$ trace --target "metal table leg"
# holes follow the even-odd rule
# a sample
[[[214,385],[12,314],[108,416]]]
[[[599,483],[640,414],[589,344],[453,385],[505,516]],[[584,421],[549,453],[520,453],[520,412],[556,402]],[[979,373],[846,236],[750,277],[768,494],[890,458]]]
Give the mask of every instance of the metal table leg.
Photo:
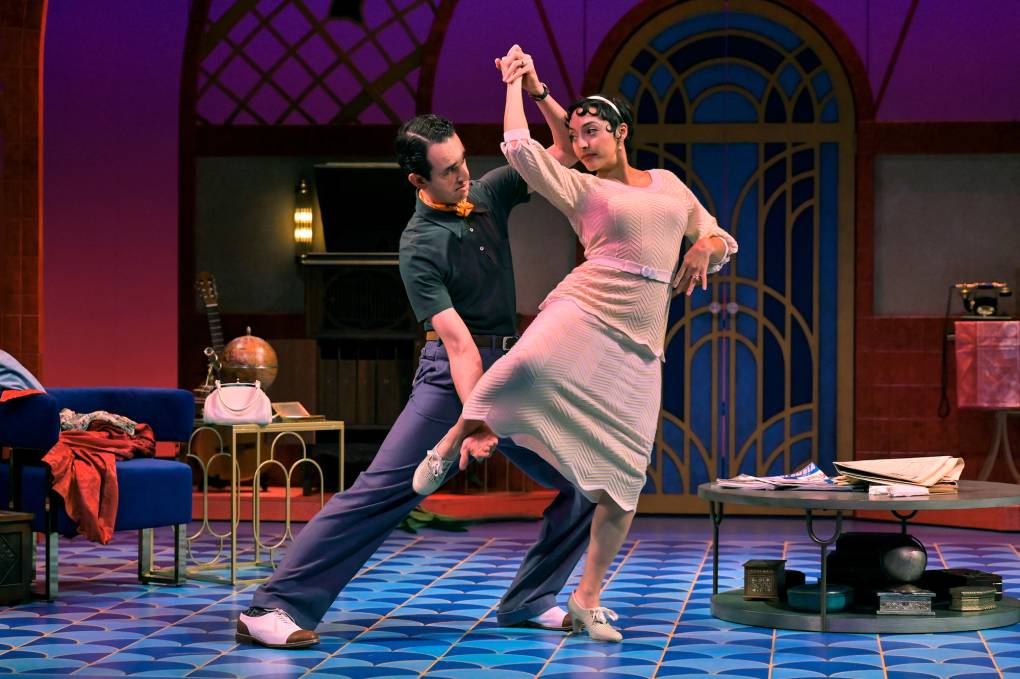
[[[713,595],[718,593],[719,549],[719,527],[724,515],[724,504],[710,501],[709,504],[711,518],[713,525]]]
[[[240,480],[240,475],[237,445],[238,437],[236,427],[231,426],[231,457],[232,465],[230,517],[230,561],[229,576],[231,584],[236,584],[238,571],[237,549],[238,525],[240,518],[240,510],[239,506],[240,496],[239,486]]]
[[[842,511],[836,511],[834,532],[830,538],[822,540],[814,533],[812,510],[808,509],[806,515],[807,532],[812,541],[820,546],[820,560],[819,599],[820,627],[822,632],[828,631],[827,620],[827,561],[826,557],[827,547],[835,542],[841,534],[842,520]]]
[[[901,522],[901,534],[906,536],[907,530],[907,522],[917,514],[917,510],[912,511],[907,514],[902,514],[895,510],[890,510],[893,515]]]
[[[998,410],[995,413],[995,426],[993,440],[984,464],[977,478],[983,481],[989,479],[1001,448],[1005,450],[1005,457],[1008,469],[1016,482],[1020,482],[1020,475],[1014,462],[1009,440],[1007,416],[1020,414],[1016,411]]]

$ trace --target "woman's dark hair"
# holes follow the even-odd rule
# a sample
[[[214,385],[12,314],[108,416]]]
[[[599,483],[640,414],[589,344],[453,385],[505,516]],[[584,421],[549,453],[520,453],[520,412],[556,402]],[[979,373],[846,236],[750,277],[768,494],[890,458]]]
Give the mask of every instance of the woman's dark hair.
[[[416,173],[427,179],[431,178],[431,167],[427,157],[428,148],[431,144],[443,142],[455,134],[455,128],[450,120],[434,114],[423,114],[404,122],[400,128],[395,139],[395,147],[398,163],[403,170],[409,173]]]
[[[569,106],[565,123],[568,127],[573,115],[594,115],[609,123],[609,132],[615,133],[621,123],[625,123],[628,128],[628,134],[624,145],[629,156],[633,152],[632,146],[634,133],[633,117],[628,104],[619,97],[612,97],[600,94],[600,96],[613,102],[619,113],[605,101],[588,97],[578,100]]]

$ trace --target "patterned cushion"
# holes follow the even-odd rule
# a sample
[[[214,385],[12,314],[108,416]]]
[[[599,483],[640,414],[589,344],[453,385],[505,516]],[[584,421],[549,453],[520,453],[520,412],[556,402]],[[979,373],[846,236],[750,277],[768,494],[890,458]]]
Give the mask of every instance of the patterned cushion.
[[[103,410],[130,418],[136,422],[144,422],[152,427],[157,441],[187,441],[191,434],[194,418],[195,407],[193,394],[187,390],[159,388],[116,388],[53,388],[48,391],[57,399],[58,409],[67,408],[79,413]]]

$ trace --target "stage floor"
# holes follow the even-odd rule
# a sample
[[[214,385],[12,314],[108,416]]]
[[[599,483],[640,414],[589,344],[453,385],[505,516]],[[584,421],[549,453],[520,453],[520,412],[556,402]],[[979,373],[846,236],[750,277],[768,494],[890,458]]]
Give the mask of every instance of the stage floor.
[[[557,633],[496,627],[495,606],[538,528],[536,521],[477,524],[465,533],[394,533],[335,603],[318,629],[323,643],[306,651],[276,651],[235,644],[233,633],[238,612],[247,605],[252,588],[194,582],[179,588],[140,586],[135,579],[136,550],[132,534],[119,534],[112,545],[100,547],[79,539],[61,541],[61,576],[59,600],[0,609],[0,673],[37,676],[256,677],[444,677],[472,679],[514,677],[585,677],[597,673],[613,677],[850,677],[855,678],[1020,677],[1020,625],[976,632],[935,635],[849,635],[775,631],[723,622],[710,617],[711,571],[710,530],[708,519],[640,517],[613,568],[603,603],[618,612],[625,642],[614,646]],[[723,522],[722,589],[742,584],[742,563],[749,558],[788,558],[788,566],[817,577],[818,548],[805,536],[801,519],[728,519]],[[1020,597],[1020,553],[1016,534],[917,527],[913,531],[929,548],[929,567],[974,567],[1002,574],[1007,594]],[[893,526],[856,522],[857,529],[892,530]],[[165,559],[170,544],[162,542],[159,555]]]

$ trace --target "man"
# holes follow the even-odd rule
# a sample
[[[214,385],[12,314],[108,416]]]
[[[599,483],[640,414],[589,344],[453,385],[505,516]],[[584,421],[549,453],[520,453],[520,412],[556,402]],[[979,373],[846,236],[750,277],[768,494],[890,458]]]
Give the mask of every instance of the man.
[[[320,640],[314,630],[339,593],[395,527],[422,499],[412,490],[412,474],[429,446],[435,444],[456,420],[465,400],[484,371],[514,344],[516,333],[516,299],[507,224],[510,210],[529,196],[521,177],[506,165],[471,182],[463,145],[449,121],[431,114],[416,117],[401,126],[396,141],[398,159],[418,193],[416,208],[400,241],[400,271],[416,317],[425,323],[426,341],[408,402],[372,462],[349,489],[335,495],[299,534],[272,577],[255,592],[251,607],[239,616],[236,639],[273,648],[295,648],[313,645]],[[547,509],[538,542],[531,548],[498,608],[499,624],[568,630],[567,615],[555,600],[587,545],[594,505],[539,456],[507,441],[499,449],[536,482],[561,491]],[[524,62],[525,85],[550,123],[557,142],[551,150],[564,164],[573,162],[564,124],[565,114],[535,75],[530,58],[518,49],[506,58]]]

